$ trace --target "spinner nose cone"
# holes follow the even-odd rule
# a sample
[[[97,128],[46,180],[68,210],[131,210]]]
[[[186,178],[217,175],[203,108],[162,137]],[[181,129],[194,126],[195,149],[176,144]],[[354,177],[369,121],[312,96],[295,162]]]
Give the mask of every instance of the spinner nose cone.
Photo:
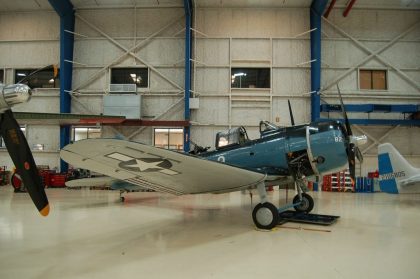
[[[3,89],[3,96],[4,100],[8,107],[11,107],[16,105],[19,104],[28,102],[31,98],[32,94],[30,87],[24,84],[13,84],[15,85],[5,86]]]

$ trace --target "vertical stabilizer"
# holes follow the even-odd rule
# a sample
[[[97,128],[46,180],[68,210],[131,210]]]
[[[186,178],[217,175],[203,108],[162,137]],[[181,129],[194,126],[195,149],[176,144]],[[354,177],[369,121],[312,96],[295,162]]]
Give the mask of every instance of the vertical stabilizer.
[[[385,143],[378,146],[378,160],[380,180],[380,185],[381,191],[389,193],[393,193],[398,194],[401,190],[399,182],[408,178],[416,174],[416,169],[412,167],[404,157],[397,151],[393,145],[389,143]]]

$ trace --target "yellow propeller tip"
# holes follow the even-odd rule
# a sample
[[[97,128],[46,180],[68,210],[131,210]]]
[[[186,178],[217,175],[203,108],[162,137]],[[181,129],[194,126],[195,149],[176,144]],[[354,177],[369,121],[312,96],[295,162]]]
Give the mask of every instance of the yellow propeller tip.
[[[40,209],[40,214],[43,216],[47,216],[49,214],[50,208],[48,203],[41,211]]]

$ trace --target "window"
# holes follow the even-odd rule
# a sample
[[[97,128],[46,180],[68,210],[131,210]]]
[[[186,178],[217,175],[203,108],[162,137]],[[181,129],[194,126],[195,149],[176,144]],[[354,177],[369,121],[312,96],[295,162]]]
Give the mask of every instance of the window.
[[[148,86],[148,68],[113,68],[115,69],[111,69],[111,84],[136,84],[137,87],[143,88],[147,88]]]
[[[360,89],[375,90],[386,90],[387,88],[387,74],[385,70],[372,70],[360,69],[359,72],[360,85]]]
[[[177,128],[158,128],[154,130],[154,146],[161,148],[173,150],[182,150],[183,148],[183,129]]]
[[[96,138],[100,138],[101,136],[101,128],[91,127],[74,127],[72,130],[72,141],[76,141],[86,139]]]
[[[4,81],[4,70],[2,69],[0,69],[0,83],[3,83]]]
[[[2,137],[0,135],[0,148],[6,148],[6,146]],[[26,126],[21,126],[20,128],[25,137],[26,137]]]
[[[231,88],[270,88],[270,68],[231,68]]]
[[[55,79],[54,76],[54,69],[46,69],[38,72],[30,77],[22,83],[27,85],[31,88],[59,88],[60,86],[59,73]],[[15,69],[15,83],[19,82],[37,69]]]

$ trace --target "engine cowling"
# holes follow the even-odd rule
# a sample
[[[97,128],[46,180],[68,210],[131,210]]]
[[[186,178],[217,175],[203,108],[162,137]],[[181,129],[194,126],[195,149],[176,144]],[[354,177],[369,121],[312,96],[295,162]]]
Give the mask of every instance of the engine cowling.
[[[30,87],[24,84],[12,84],[14,85],[10,85],[6,86],[0,85],[0,112],[2,112],[18,104],[25,103],[29,101],[32,95],[32,93]]]

